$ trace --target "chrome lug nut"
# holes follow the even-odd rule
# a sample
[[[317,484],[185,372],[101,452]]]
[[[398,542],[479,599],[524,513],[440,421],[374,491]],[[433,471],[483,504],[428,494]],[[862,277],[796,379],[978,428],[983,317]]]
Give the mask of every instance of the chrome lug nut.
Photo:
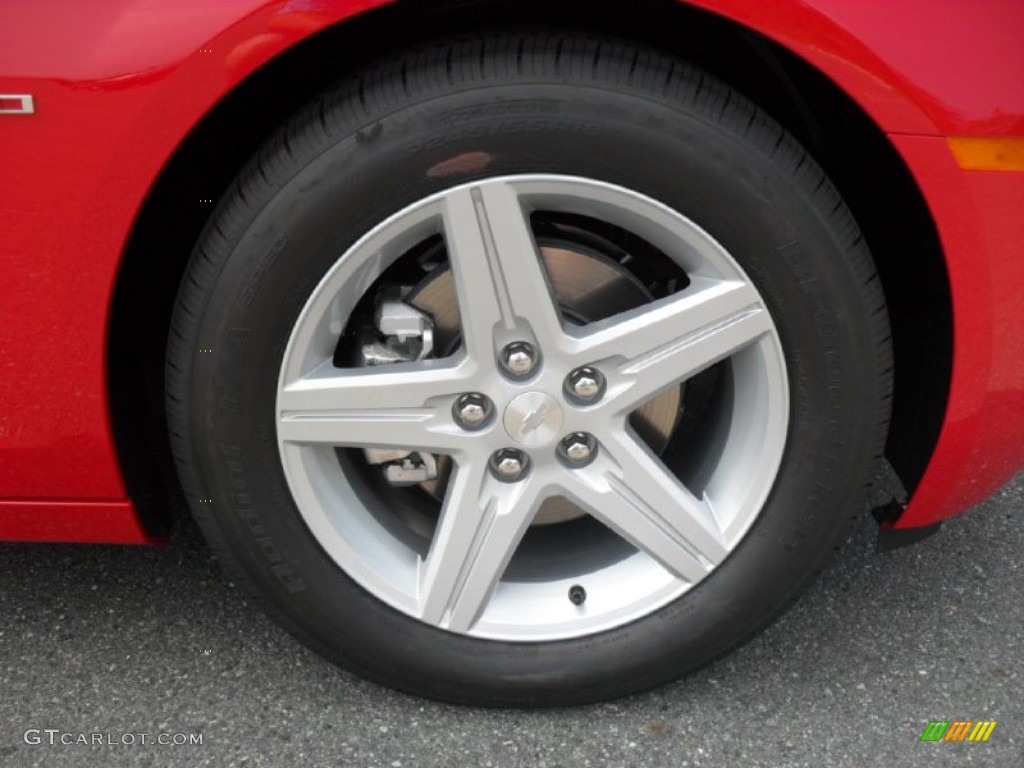
[[[570,373],[566,380],[565,388],[570,399],[583,403],[590,403],[599,399],[605,390],[605,380],[602,374],[594,368],[585,366],[577,369]]]
[[[499,450],[492,455],[489,462],[492,473],[500,480],[504,482],[516,482],[524,478],[529,470],[529,459],[525,453],[516,449],[509,448]]]
[[[508,373],[516,377],[526,377],[534,368],[537,361],[537,354],[533,346],[525,342],[514,342],[507,345],[503,350],[501,356],[502,364]]]
[[[597,452],[597,440],[591,435],[584,432],[575,432],[567,436],[559,443],[558,452],[562,459],[571,466],[575,468],[586,466],[593,460]]]
[[[487,422],[493,409],[488,398],[480,393],[466,393],[457,398],[453,407],[453,415],[457,423],[466,430],[476,430],[482,428]]]

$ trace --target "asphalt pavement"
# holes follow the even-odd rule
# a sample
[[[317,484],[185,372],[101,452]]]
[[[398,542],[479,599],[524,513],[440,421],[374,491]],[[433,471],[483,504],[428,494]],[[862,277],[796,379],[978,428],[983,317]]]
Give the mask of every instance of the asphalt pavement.
[[[782,619],[742,649],[679,682],[641,696],[594,706],[547,711],[478,710],[433,703],[391,692],[342,672],[294,642],[223,577],[190,524],[165,548],[52,545],[0,545],[0,766],[372,766],[402,768],[417,766],[650,766],[660,768],[699,766],[857,766],[1024,766],[1024,596],[1023,475],[985,504],[948,523],[939,534],[911,548],[881,554],[874,552],[874,525],[865,518],[831,568]],[[997,725],[986,743],[920,742],[929,720],[996,720]]]

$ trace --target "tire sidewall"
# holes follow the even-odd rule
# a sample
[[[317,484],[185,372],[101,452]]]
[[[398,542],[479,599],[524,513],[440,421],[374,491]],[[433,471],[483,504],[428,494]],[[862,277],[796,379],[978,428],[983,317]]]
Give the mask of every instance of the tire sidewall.
[[[198,487],[189,493],[213,500],[201,523],[218,538],[275,614],[317,649],[388,684],[455,700],[533,703],[590,700],[650,687],[724,651],[761,626],[787,604],[832,550],[857,504],[873,443],[877,380],[866,308],[845,253],[847,246],[807,179],[815,168],[806,162],[800,177],[788,138],[780,154],[767,137],[752,137],[707,116],[649,96],[555,83],[489,85],[442,93],[385,114],[357,116],[340,105],[333,114],[334,137],[306,140],[295,159],[247,198],[244,215],[221,215],[219,243],[204,249],[214,263],[203,312],[193,329],[196,348],[214,348],[218,353],[190,356],[185,418]],[[763,512],[729,558],[697,587],[655,613],[624,627],[579,639],[536,644],[485,641],[444,632],[405,616],[372,597],[335,565],[307,528],[288,491],[274,431],[275,398],[284,350],[303,305],[334,262],[368,230],[407,205],[466,181],[518,173],[568,174],[617,184],[649,195],[698,223],[734,257],[759,289],[775,321],[784,349],[789,379],[791,417],[784,462]]]

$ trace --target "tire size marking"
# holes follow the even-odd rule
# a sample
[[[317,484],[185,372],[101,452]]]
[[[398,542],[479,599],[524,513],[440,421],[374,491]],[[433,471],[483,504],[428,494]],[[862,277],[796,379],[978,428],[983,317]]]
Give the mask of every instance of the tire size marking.
[[[458,123],[465,123],[497,116],[520,115],[548,115],[557,114],[561,109],[561,105],[556,100],[544,100],[533,99],[500,102],[476,105],[461,108],[446,112],[430,119],[429,123],[431,127],[447,129]]]
[[[481,139],[499,135],[546,132],[551,132],[576,135],[597,136],[605,132],[603,126],[565,119],[551,119],[544,117],[514,118],[506,120],[459,127],[444,133],[440,133],[422,141],[407,145],[405,151],[413,155],[461,141]]]
[[[271,566],[270,570],[289,594],[307,590],[305,583],[288,563],[270,538],[266,534],[266,530],[252,501],[252,496],[248,491],[241,447],[233,445],[219,444],[218,449],[228,473],[230,483],[233,490],[229,497],[233,513],[244,522],[255,537],[255,542]]]
[[[234,362],[239,363],[244,362],[244,359],[246,346],[251,330],[247,328],[228,328],[226,336],[226,346]]]
[[[283,236],[277,239],[270,248],[265,249],[253,262],[248,271],[248,278],[239,292],[238,299],[244,307],[250,307],[257,293],[265,272],[269,265],[275,263],[288,244],[287,238]]]
[[[797,240],[776,247],[776,252],[787,262],[812,310],[815,324],[823,349],[822,358],[824,365],[827,420],[815,427],[823,438],[819,454],[824,460],[816,476],[811,493],[802,503],[800,517],[792,539],[783,546],[786,553],[793,553],[805,544],[809,534],[808,529],[822,505],[818,492],[829,492],[832,488],[832,481],[845,444],[840,431],[842,409],[842,364],[838,349],[840,330],[834,311],[822,296],[820,279],[814,272],[804,251]],[[802,356],[798,353],[795,358],[800,371],[796,384],[802,391],[807,391],[803,376]]]

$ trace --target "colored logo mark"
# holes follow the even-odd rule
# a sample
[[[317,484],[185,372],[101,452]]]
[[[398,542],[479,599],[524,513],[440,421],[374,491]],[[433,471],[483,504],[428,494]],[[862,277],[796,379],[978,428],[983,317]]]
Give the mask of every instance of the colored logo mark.
[[[998,721],[929,721],[919,741],[938,742],[936,741],[964,741],[979,742],[988,741]]]

